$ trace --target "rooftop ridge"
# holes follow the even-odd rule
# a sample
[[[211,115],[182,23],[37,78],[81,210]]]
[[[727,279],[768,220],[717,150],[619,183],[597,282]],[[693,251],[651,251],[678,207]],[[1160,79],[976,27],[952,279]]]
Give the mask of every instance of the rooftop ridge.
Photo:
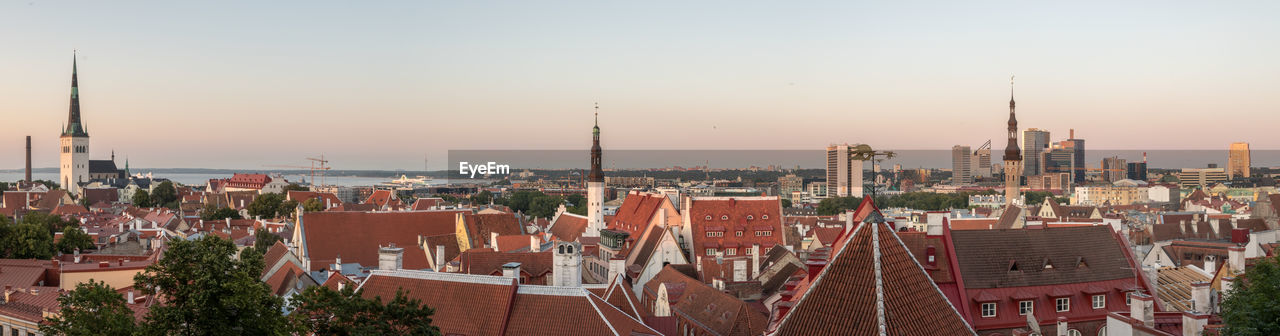
[[[383,276],[444,281],[482,284],[501,285],[511,285],[511,278],[501,276],[479,275],[456,273],[449,273],[429,271],[409,270],[372,270],[370,276]]]
[[[881,257],[879,240],[879,223],[873,223],[872,234],[872,251],[875,281],[875,291],[877,299],[876,301],[878,330],[879,335],[883,336],[887,335],[887,325],[885,313],[886,313],[884,291],[881,263]]]
[[[554,296],[562,296],[585,297],[587,296],[587,292],[585,288],[581,287],[544,286],[541,285],[521,285],[517,290],[517,294],[545,295]],[[498,277],[509,281],[510,278],[502,277]]]
[[[692,201],[714,201],[718,200],[723,201],[733,200],[740,201],[757,201],[776,200],[780,198],[777,196],[698,196],[694,197],[690,197]]]

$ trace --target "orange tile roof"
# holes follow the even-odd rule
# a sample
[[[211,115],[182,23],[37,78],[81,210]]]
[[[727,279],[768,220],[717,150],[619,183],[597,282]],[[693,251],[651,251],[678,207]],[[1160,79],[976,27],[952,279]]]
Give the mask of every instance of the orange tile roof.
[[[425,258],[425,253],[418,244],[418,237],[455,233],[456,215],[467,211],[425,211],[421,212],[314,212],[304,214],[299,226],[302,230],[304,254],[310,259],[312,270],[324,269],[341,255],[344,263],[357,262],[364,266],[374,266],[378,264],[378,248],[392,243],[404,249],[403,267],[407,269],[427,269],[429,265]]]
[[[582,236],[586,229],[587,225],[587,217],[570,213],[565,212],[555,218],[555,222],[551,224],[550,232],[554,238],[564,241],[576,241]]]

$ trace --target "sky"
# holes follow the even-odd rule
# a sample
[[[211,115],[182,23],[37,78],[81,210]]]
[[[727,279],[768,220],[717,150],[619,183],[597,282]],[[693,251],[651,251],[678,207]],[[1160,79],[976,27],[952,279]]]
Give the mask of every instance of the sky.
[[[1223,149],[1231,142],[1247,141],[1256,149],[1280,149],[1276,128],[1280,121],[1280,19],[1280,2],[1134,1],[1130,2],[926,1],[880,3],[845,1],[385,1],[51,2],[26,0],[0,4],[0,170],[22,167],[23,136],[33,136],[35,167],[57,167],[57,133],[67,116],[72,50],[78,50],[81,105],[94,159],[128,156],[133,167],[194,167],[260,169],[265,165],[307,165],[306,157],[324,154],[336,169],[420,169],[426,156],[434,169],[443,169],[449,149],[588,149],[594,104],[598,102],[604,149],[819,149],[830,143],[867,143],[882,149],[945,149],[958,144],[977,146],[989,139],[1002,149],[1011,74],[1016,76],[1019,127],[1047,128],[1058,141],[1071,129],[1097,149]]]

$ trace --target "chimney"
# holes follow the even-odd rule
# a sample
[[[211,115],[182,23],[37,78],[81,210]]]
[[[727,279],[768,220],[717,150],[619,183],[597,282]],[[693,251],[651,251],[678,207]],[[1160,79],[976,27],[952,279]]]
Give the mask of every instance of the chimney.
[[[1142,322],[1148,327],[1152,327],[1154,323],[1153,306],[1153,298],[1148,295],[1135,292],[1129,293],[1131,300],[1130,310],[1131,318]]]
[[[26,136],[26,156],[25,177],[25,181],[29,184],[32,180],[32,172],[31,145],[31,136]]]
[[[1067,335],[1068,327],[1067,318],[1063,316],[1059,316],[1057,319],[1057,335]]]
[[[701,274],[703,270],[702,262],[702,256],[696,256],[696,260],[695,263],[698,274]]]
[[[135,294],[134,290],[130,289],[127,293],[127,303],[130,304],[134,304],[135,302]]]
[[[1232,246],[1228,248],[1228,264],[1230,272],[1244,272],[1245,260],[1244,251],[1244,247],[1240,246]],[[1227,273],[1231,275],[1236,273]]]
[[[1182,319],[1182,335],[1199,335],[1203,334],[1204,329],[1207,324],[1211,314],[1203,313],[1183,312]]]
[[[438,272],[444,269],[445,257],[445,245],[437,245],[435,249],[435,261],[436,271]]]
[[[500,235],[496,232],[491,232],[490,236],[490,240],[489,244],[492,249],[496,252],[501,252],[498,247],[497,240],[499,236]]]
[[[733,262],[733,282],[742,282],[746,281],[747,275],[747,260],[743,259],[734,259]]]
[[[1215,274],[1217,270],[1217,266],[1216,257],[1212,255],[1206,255],[1204,261],[1204,266],[1203,270],[1210,274]]]
[[[388,246],[379,248],[379,270],[397,270],[403,268],[403,259],[404,249],[397,247],[393,243]]]
[[[760,273],[760,244],[754,244],[751,251],[752,255],[752,263],[751,270],[752,268],[751,277],[753,279],[758,278]]]
[[[80,263],[81,261],[80,249],[78,248],[76,248],[73,253],[73,259],[76,264]]]
[[[1194,304],[1194,311],[1201,313],[1211,313],[1212,307],[1210,300],[1210,283],[1202,281],[1198,281],[1191,283],[1192,297]]]
[[[818,275],[826,265],[828,263],[824,260],[815,259],[811,259],[805,263],[807,267],[808,275],[811,280],[809,281],[814,281]]]
[[[508,278],[515,279],[518,284],[520,281],[520,274],[521,262],[509,262],[502,265],[502,270],[503,276]]]
[[[536,235],[530,235],[530,252],[540,252],[540,245]]]
[[[335,259],[333,267],[333,271],[338,272],[340,273],[341,271],[342,260],[340,255],[337,255]]]

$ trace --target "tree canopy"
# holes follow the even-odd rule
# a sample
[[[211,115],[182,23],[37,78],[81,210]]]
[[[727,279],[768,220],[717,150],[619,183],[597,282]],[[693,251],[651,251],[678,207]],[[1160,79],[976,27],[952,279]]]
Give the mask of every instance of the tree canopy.
[[[1222,301],[1221,310],[1221,316],[1225,326],[1224,335],[1242,335],[1247,336],[1280,335],[1280,305],[1275,304],[1280,297],[1280,256],[1267,258],[1258,262],[1242,276],[1237,277],[1233,287],[1229,292],[1225,293],[1226,299]]]
[[[145,190],[137,190],[133,195],[131,199],[132,204],[137,207],[149,207],[153,206],[149,193]]]
[[[207,204],[200,213],[201,219],[206,221],[232,219],[242,219],[240,212],[225,206],[221,207],[217,207],[212,204]]]
[[[266,193],[258,196],[246,207],[249,215],[254,217],[271,218],[278,218],[283,204],[285,204],[285,199],[284,195],[277,193]],[[292,209],[289,209],[286,214],[291,213]]]
[[[134,333],[136,328],[133,312],[127,307],[125,298],[105,283],[92,281],[77,284],[75,289],[68,292],[58,298],[60,309],[58,316],[46,318],[47,324],[40,326],[40,331],[47,335],[89,336],[94,335],[129,335]]]
[[[134,277],[136,285],[146,294],[153,294],[162,299],[160,304],[152,307],[142,328],[143,335],[283,335],[292,331],[287,318],[281,314],[284,303],[282,299],[273,295],[267,285],[259,280],[263,267],[263,256],[253,249],[247,249],[236,258],[236,247],[232,242],[213,235],[207,235],[195,240],[173,240],[162,258]]]
[[[56,249],[65,254],[74,253],[76,249],[85,250],[96,247],[91,237],[77,225],[68,225],[63,228],[62,232],[63,234],[56,244]]]
[[[403,291],[398,290],[394,299],[384,304],[380,297],[365,298],[350,285],[338,292],[323,286],[314,286],[306,289],[291,300],[292,316],[302,330],[319,335],[440,335],[439,328],[432,326],[432,317],[434,310],[421,304],[420,300],[408,298]]]
[[[177,210],[179,204],[177,192],[174,184],[170,181],[163,181],[152,190],[150,197],[151,204],[154,206],[159,206]]]

